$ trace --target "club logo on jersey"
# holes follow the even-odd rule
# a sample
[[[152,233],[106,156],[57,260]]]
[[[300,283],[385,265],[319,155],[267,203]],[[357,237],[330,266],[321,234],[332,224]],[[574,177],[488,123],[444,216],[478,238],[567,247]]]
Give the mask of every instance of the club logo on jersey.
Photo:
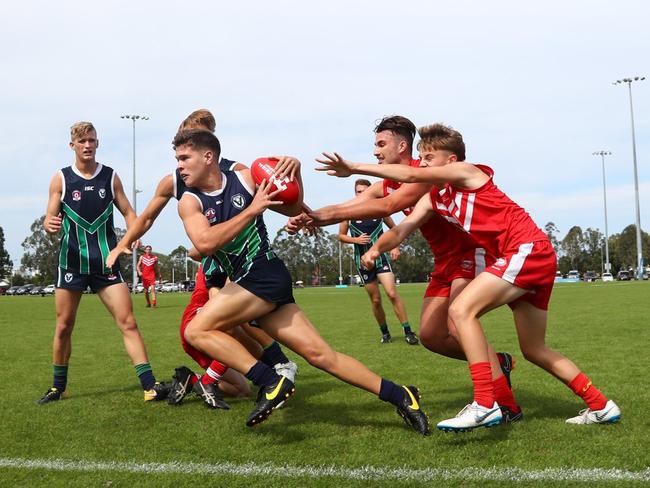
[[[493,266],[493,267],[497,268],[505,266],[507,263],[507,261],[503,258],[498,258],[495,262]]]
[[[471,260],[463,260],[461,264],[461,268],[465,270],[470,270],[473,266],[473,264]]]
[[[244,208],[245,204],[245,200],[243,195],[241,194],[237,194],[233,196],[231,200],[232,204],[236,209],[240,210]]]
[[[362,276],[364,280],[367,280],[368,279],[368,275],[367,274],[363,274]]]
[[[100,198],[104,199],[106,195],[106,191],[103,187],[102,189],[99,189],[98,193]]]
[[[117,276],[116,275],[111,273],[111,274],[108,275],[107,278],[109,281],[113,281],[117,279]]]
[[[66,283],[70,283],[73,279],[73,277],[72,273],[66,273],[64,277],[64,279]]]
[[[80,201],[81,199],[81,191],[77,190],[74,190],[72,193],[72,197],[73,201]]]
[[[208,208],[204,213],[204,214],[209,221],[211,222],[215,219],[216,215],[216,210],[213,208]]]

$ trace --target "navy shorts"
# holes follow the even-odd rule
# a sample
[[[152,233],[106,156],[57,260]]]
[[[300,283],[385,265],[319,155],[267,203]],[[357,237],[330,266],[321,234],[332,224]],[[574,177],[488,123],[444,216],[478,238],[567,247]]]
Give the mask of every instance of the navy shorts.
[[[90,274],[81,274],[73,270],[69,270],[59,267],[58,272],[56,287],[59,288],[78,291],[84,291],[89,287],[94,291],[116,284],[124,283],[124,280],[119,270],[113,273],[105,274],[96,273]]]
[[[375,261],[375,267],[369,270],[362,266],[358,266],[358,272],[364,284],[373,282],[377,280],[377,275],[383,273],[392,272],[392,268],[388,257],[386,253],[384,253]]]
[[[205,277],[206,281],[206,285],[208,289],[213,288],[220,288],[220,289],[224,287],[228,278],[226,273],[217,272]]]
[[[276,304],[278,307],[290,303],[295,303],[292,291],[292,279],[290,274],[283,261],[277,258],[273,258],[269,260],[262,258],[253,262],[248,272],[242,276],[233,280],[237,284],[258,297],[266,301]]]

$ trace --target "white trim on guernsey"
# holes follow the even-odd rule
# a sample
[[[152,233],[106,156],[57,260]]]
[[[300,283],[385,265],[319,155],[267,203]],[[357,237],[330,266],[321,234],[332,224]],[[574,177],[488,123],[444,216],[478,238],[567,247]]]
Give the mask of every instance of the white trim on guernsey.
[[[99,173],[102,170],[103,166],[101,163],[97,163],[97,165],[96,169],[94,173],[90,178],[86,178],[79,170],[76,166],[76,164],[72,164],[71,167],[73,172],[83,179],[87,181],[89,181],[96,177]]]
[[[114,181],[116,176],[116,172],[117,171],[113,170],[111,178],[111,193],[113,197],[114,200],[115,198]]]
[[[201,192],[205,195],[210,196],[218,196],[222,194],[227,184],[227,176],[223,173],[221,173],[222,177],[222,183],[220,188],[216,190],[209,192]]]
[[[173,194],[174,198],[178,199],[177,190],[177,172],[175,171],[170,175],[172,175],[173,187]]]
[[[197,195],[193,193],[188,191],[189,192],[185,192],[183,196],[188,195],[189,195],[194,198],[198,201],[201,207],[201,212],[205,211],[201,200]]]
[[[248,191],[251,196],[255,196],[255,190],[251,189],[241,174],[241,171],[234,171],[234,172],[238,178],[244,188]]]
[[[533,243],[525,243],[520,245],[517,253],[513,255],[503,275],[503,279],[508,282],[513,284],[517,276],[521,270],[524,264],[526,258],[532,251]]]
[[[65,177],[62,170],[58,170],[58,174],[60,175],[62,183],[62,191],[60,201],[63,202],[64,200],[65,195],[66,191],[66,186]]]

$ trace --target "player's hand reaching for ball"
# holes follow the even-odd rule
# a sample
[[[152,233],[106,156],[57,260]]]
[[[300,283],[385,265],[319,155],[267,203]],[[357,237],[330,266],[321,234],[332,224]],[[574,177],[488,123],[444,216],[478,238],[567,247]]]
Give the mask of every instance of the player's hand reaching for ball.
[[[361,257],[361,262],[364,267],[369,270],[375,268],[375,260],[381,255],[374,247],[370,249],[365,253]]]
[[[300,169],[300,161],[296,158],[289,156],[273,156],[279,161],[275,167],[274,174],[280,181],[283,178],[288,176],[290,181],[294,181],[296,174],[298,174]]]
[[[328,175],[339,177],[347,177],[353,174],[352,167],[352,163],[342,158],[339,154],[335,152],[331,154],[323,152],[324,159],[316,158],[316,161],[324,165],[315,169],[318,171],[326,171]]]

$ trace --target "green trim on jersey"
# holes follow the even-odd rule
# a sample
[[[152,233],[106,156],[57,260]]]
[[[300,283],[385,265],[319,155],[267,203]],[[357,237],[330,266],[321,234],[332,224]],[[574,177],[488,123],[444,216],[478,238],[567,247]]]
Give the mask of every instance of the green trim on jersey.
[[[214,256],[224,269],[229,276],[232,276],[234,269],[228,255],[236,255],[238,258],[244,251],[247,248],[244,264],[240,267],[247,274],[254,258],[261,248],[262,240],[261,236],[257,228],[257,218],[255,218],[247,224],[247,225],[232,241],[216,251]]]
[[[64,236],[61,242],[59,257],[59,268],[67,269],[68,262],[67,259],[69,244],[70,221],[66,214],[64,214],[63,219],[63,223],[62,228]]]
[[[89,274],[90,265],[89,258],[88,242],[87,237],[87,233],[80,226],[76,226],[76,230],[79,247],[79,256],[80,268],[79,270],[80,274]]]
[[[83,229],[90,234],[94,234],[113,214],[113,206],[111,203],[104,211],[94,222],[90,223],[78,214],[63,201],[63,208],[65,213],[75,224]]]

